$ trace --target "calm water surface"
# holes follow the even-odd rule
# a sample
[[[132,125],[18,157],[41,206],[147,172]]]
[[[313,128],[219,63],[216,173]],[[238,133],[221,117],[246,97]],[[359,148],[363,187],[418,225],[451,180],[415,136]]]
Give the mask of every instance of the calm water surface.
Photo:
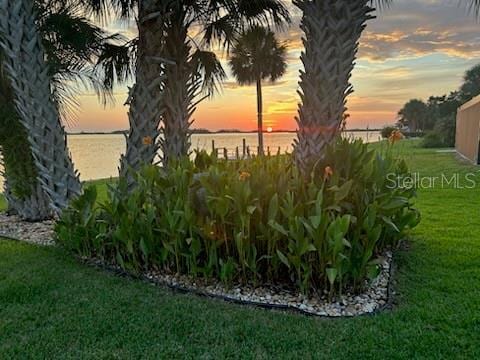
[[[68,145],[76,168],[80,173],[81,180],[89,180],[116,177],[118,174],[118,170],[120,155],[125,152],[125,139],[123,135],[68,135]],[[227,148],[231,157],[235,154],[235,149],[238,145],[241,153],[242,145],[242,140],[245,139],[247,145],[251,148],[253,154],[258,144],[256,134],[234,133],[236,134],[197,134],[192,137],[192,148],[211,150],[213,139],[217,148]],[[265,134],[265,146],[271,148],[272,153],[276,153],[280,146],[281,153],[292,150],[292,144],[295,137],[295,133],[274,133],[272,134]],[[379,140],[380,132],[349,132],[347,136],[351,136],[357,138],[361,138],[366,142],[374,142]],[[0,184],[4,182],[0,179]]]

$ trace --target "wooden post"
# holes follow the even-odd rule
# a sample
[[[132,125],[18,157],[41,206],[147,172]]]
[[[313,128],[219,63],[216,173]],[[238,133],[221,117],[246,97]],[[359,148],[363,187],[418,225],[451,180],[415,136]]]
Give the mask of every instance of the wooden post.
[[[270,156],[271,156],[270,147],[269,145],[267,148],[267,155]]]
[[[247,157],[250,158],[250,147],[248,146],[246,147]]]
[[[239,160],[240,156],[239,152],[239,148],[237,145],[236,150],[236,160]]]
[[[278,147],[277,156],[279,156],[281,155],[281,147],[280,146]]]
[[[246,140],[244,137],[242,141],[243,143],[243,158],[245,158],[247,154],[246,149]]]
[[[215,140],[212,139],[212,154],[215,155],[216,153],[215,144]]]
[[[224,156],[225,160],[228,160],[228,152],[227,148],[224,148],[223,151]]]

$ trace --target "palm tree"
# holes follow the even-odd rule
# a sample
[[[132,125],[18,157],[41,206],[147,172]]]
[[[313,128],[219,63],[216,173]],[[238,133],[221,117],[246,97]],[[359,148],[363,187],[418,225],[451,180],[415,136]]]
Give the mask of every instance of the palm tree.
[[[75,80],[95,90],[106,102],[115,80],[124,81],[129,74],[128,60],[129,60],[128,48],[118,42],[119,35],[110,36],[79,14],[79,7],[63,1],[45,1],[37,0],[34,5],[38,15],[34,21],[41,39],[40,49],[44,54],[47,64],[41,65],[46,73],[42,75],[43,79],[49,78],[48,90],[56,109],[62,115],[63,121],[70,114],[72,107],[77,105],[73,97],[76,88],[69,88],[66,84]],[[11,59],[0,60],[0,114],[1,118],[0,137],[5,170],[6,186],[5,193],[8,199],[10,211],[32,221],[48,218],[52,215],[51,206],[58,211],[61,204],[65,205],[69,193],[58,188],[53,175],[59,175],[61,171],[55,164],[48,164],[49,160],[62,158],[60,152],[61,146],[39,159],[32,151],[43,145],[42,152],[48,145],[35,137],[39,134],[27,134],[24,117],[21,112],[25,110],[20,101],[24,101],[29,95],[18,78],[13,83],[6,78],[16,72],[15,65],[22,72],[21,64],[16,64]],[[21,47],[8,50],[13,44],[7,38],[13,39],[7,34],[4,43],[4,53],[16,56],[23,56]],[[3,15],[12,17],[23,8],[10,8],[12,13],[2,12]],[[49,123],[50,129],[63,131],[62,127]],[[4,23],[4,29],[11,31],[12,24]],[[34,147],[30,147],[29,139],[33,141]],[[52,192],[57,200],[50,199]],[[19,91],[15,91],[15,83]],[[18,110],[14,107],[15,100]],[[60,136],[57,132],[56,139]],[[67,155],[64,160],[69,160]],[[73,185],[78,185],[76,180]]]
[[[59,110],[54,101],[51,91],[51,77],[48,66],[45,60],[45,51],[36,25],[33,3],[27,0],[18,1],[3,1],[0,11],[0,23],[2,35],[2,45],[5,57],[4,62],[4,67],[15,94],[17,110],[19,114],[22,125],[27,129],[34,159],[38,172],[40,183],[52,202],[52,208],[57,213],[68,204],[69,200],[81,193],[81,186],[80,181],[67,150],[65,132],[60,120]]]
[[[129,122],[129,132],[127,136],[126,154],[121,157],[120,176],[127,178],[130,186],[134,184],[130,171],[138,171],[144,164],[152,164],[159,148],[158,141],[161,116],[163,109],[164,61],[161,57],[164,49],[164,40],[166,9],[166,1],[138,1],[138,17],[137,21],[138,31],[138,39],[136,39],[137,56],[136,60],[135,85],[131,88],[128,100],[129,110],[128,116]],[[135,6],[135,1],[130,4],[121,3],[121,12],[124,16],[129,14],[130,6]]]
[[[304,68],[300,76],[300,94],[301,100],[297,117],[298,129],[297,138],[294,143],[296,160],[298,165],[303,171],[308,172],[314,162],[320,158],[326,145],[333,139],[340,129],[346,110],[346,98],[354,91],[349,81],[358,49],[358,42],[368,20],[374,17],[370,15],[374,9],[369,6],[370,0],[351,1],[347,0],[294,0],[294,4],[302,10],[303,14],[301,28],[305,34],[303,40],[305,49],[301,56]]]
[[[230,66],[233,74],[240,85],[249,85],[256,84],[257,90],[258,130],[259,155],[264,155],[263,128],[263,108],[262,81],[268,79],[273,83],[285,74],[287,66],[286,59],[286,46],[279,43],[275,37],[274,32],[259,26],[254,26],[240,36],[235,43],[231,53]]]
[[[171,160],[189,155],[192,117],[198,104],[215,93],[218,85],[226,77],[219,61],[214,53],[207,49],[214,41],[228,49],[238,33],[248,26],[255,24],[265,24],[270,23],[279,25],[289,20],[288,12],[279,0],[248,1],[244,0],[210,0],[202,2],[191,0],[173,1],[169,9],[170,14],[165,39],[165,48],[164,57],[171,61],[165,64],[166,81],[164,90],[163,137],[161,144],[164,165]],[[188,34],[195,30],[199,31],[197,37],[193,38]]]
[[[402,109],[398,113],[398,123],[403,126],[408,126],[410,132],[424,131],[425,129],[426,122],[428,118],[428,106],[421,100],[416,99],[412,99],[406,103]]]
[[[14,97],[1,65],[1,58],[0,61],[0,146],[2,154],[2,164],[4,169],[2,175],[4,179],[4,194],[8,203],[8,213],[19,215],[24,219],[31,221],[43,220],[51,216],[51,212],[48,198],[37,180],[37,172],[25,129],[20,122],[14,104]]]
[[[162,151],[164,165],[170,160],[187,155],[189,151],[192,117],[197,105],[210,96],[214,94],[225,74],[215,54],[207,49],[213,43],[219,43],[226,47],[230,44],[236,33],[246,26],[255,23],[269,23],[280,24],[289,20],[288,12],[279,0],[264,0],[260,1],[242,0],[143,0],[82,0],[86,10],[101,17],[106,17],[112,12],[124,18],[132,17],[136,9],[138,30],[137,51],[136,82],[131,91],[127,102],[130,106],[129,117],[130,129],[127,138],[127,150],[121,161],[120,175],[127,175],[130,169],[137,170],[144,164],[149,164],[153,162],[159,147]],[[162,120],[163,125],[159,133],[159,126]],[[163,132],[163,140],[158,137]],[[191,33],[198,33],[193,38]]]
[[[346,98],[354,91],[349,79],[354,68],[360,39],[368,21],[373,18],[374,5],[383,6],[388,5],[392,0],[293,0],[293,2],[303,13],[301,27],[304,33],[303,42],[305,48],[301,56],[304,68],[300,76],[300,92],[301,102],[299,106],[297,119],[298,127],[297,138],[294,143],[295,151],[295,158],[298,165],[304,172],[308,172],[312,165],[322,156],[324,148],[338,134],[346,109]],[[480,7],[480,0],[469,0],[468,3],[473,11],[478,15]]]

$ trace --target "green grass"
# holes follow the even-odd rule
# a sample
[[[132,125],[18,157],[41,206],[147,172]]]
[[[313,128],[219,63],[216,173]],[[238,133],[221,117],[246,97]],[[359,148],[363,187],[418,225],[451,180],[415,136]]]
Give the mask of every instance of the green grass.
[[[115,180],[107,179],[102,179],[100,180],[89,181],[85,182],[86,187],[87,186],[96,186],[97,188],[98,195],[98,199],[100,202],[106,199],[107,195],[107,185],[113,181]],[[7,208],[7,202],[3,194],[0,193],[0,212],[5,211]]]
[[[251,308],[188,295],[181,295],[134,280],[118,277],[80,264],[58,249],[37,247],[10,241],[0,241],[0,358],[289,358],[366,358],[370,359],[441,358],[480,358],[480,190],[441,188],[419,190],[418,206],[424,219],[416,230],[409,250],[400,252],[397,257],[397,307],[391,312],[351,319],[323,319]],[[413,170],[429,175],[476,172],[478,168],[460,163],[454,155],[416,148],[413,142],[403,142],[394,151],[404,154]]]

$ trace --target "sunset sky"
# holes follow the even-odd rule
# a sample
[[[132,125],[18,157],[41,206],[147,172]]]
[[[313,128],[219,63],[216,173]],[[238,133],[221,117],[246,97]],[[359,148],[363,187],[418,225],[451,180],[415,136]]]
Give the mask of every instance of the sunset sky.
[[[381,127],[395,122],[397,112],[404,102],[411,98],[425,99],[432,95],[442,95],[458,88],[461,83],[463,74],[467,69],[480,62],[480,24],[467,11],[461,0],[396,0],[392,6],[378,13],[378,18],[370,22],[361,42],[359,57],[352,79],[356,92],[349,98],[348,104],[350,116],[348,128]],[[299,13],[291,6],[294,23],[289,30],[277,35],[288,42],[288,73],[276,85],[265,84],[264,92],[265,110],[265,126],[275,129],[295,129],[296,125],[294,118],[297,110],[298,73],[302,66],[299,58],[301,50],[301,33],[298,27]],[[196,128],[249,130],[256,128],[256,87],[238,87],[231,76],[224,85],[222,93],[200,105],[194,116]],[[123,104],[127,96],[127,86],[117,88],[115,92],[115,105],[102,108],[94,94],[85,93],[80,97],[81,109],[77,119],[70,125],[69,131],[108,131],[128,128],[127,109]],[[111,30],[131,35],[134,29],[124,24],[110,24]],[[228,71],[226,58],[223,64]]]

